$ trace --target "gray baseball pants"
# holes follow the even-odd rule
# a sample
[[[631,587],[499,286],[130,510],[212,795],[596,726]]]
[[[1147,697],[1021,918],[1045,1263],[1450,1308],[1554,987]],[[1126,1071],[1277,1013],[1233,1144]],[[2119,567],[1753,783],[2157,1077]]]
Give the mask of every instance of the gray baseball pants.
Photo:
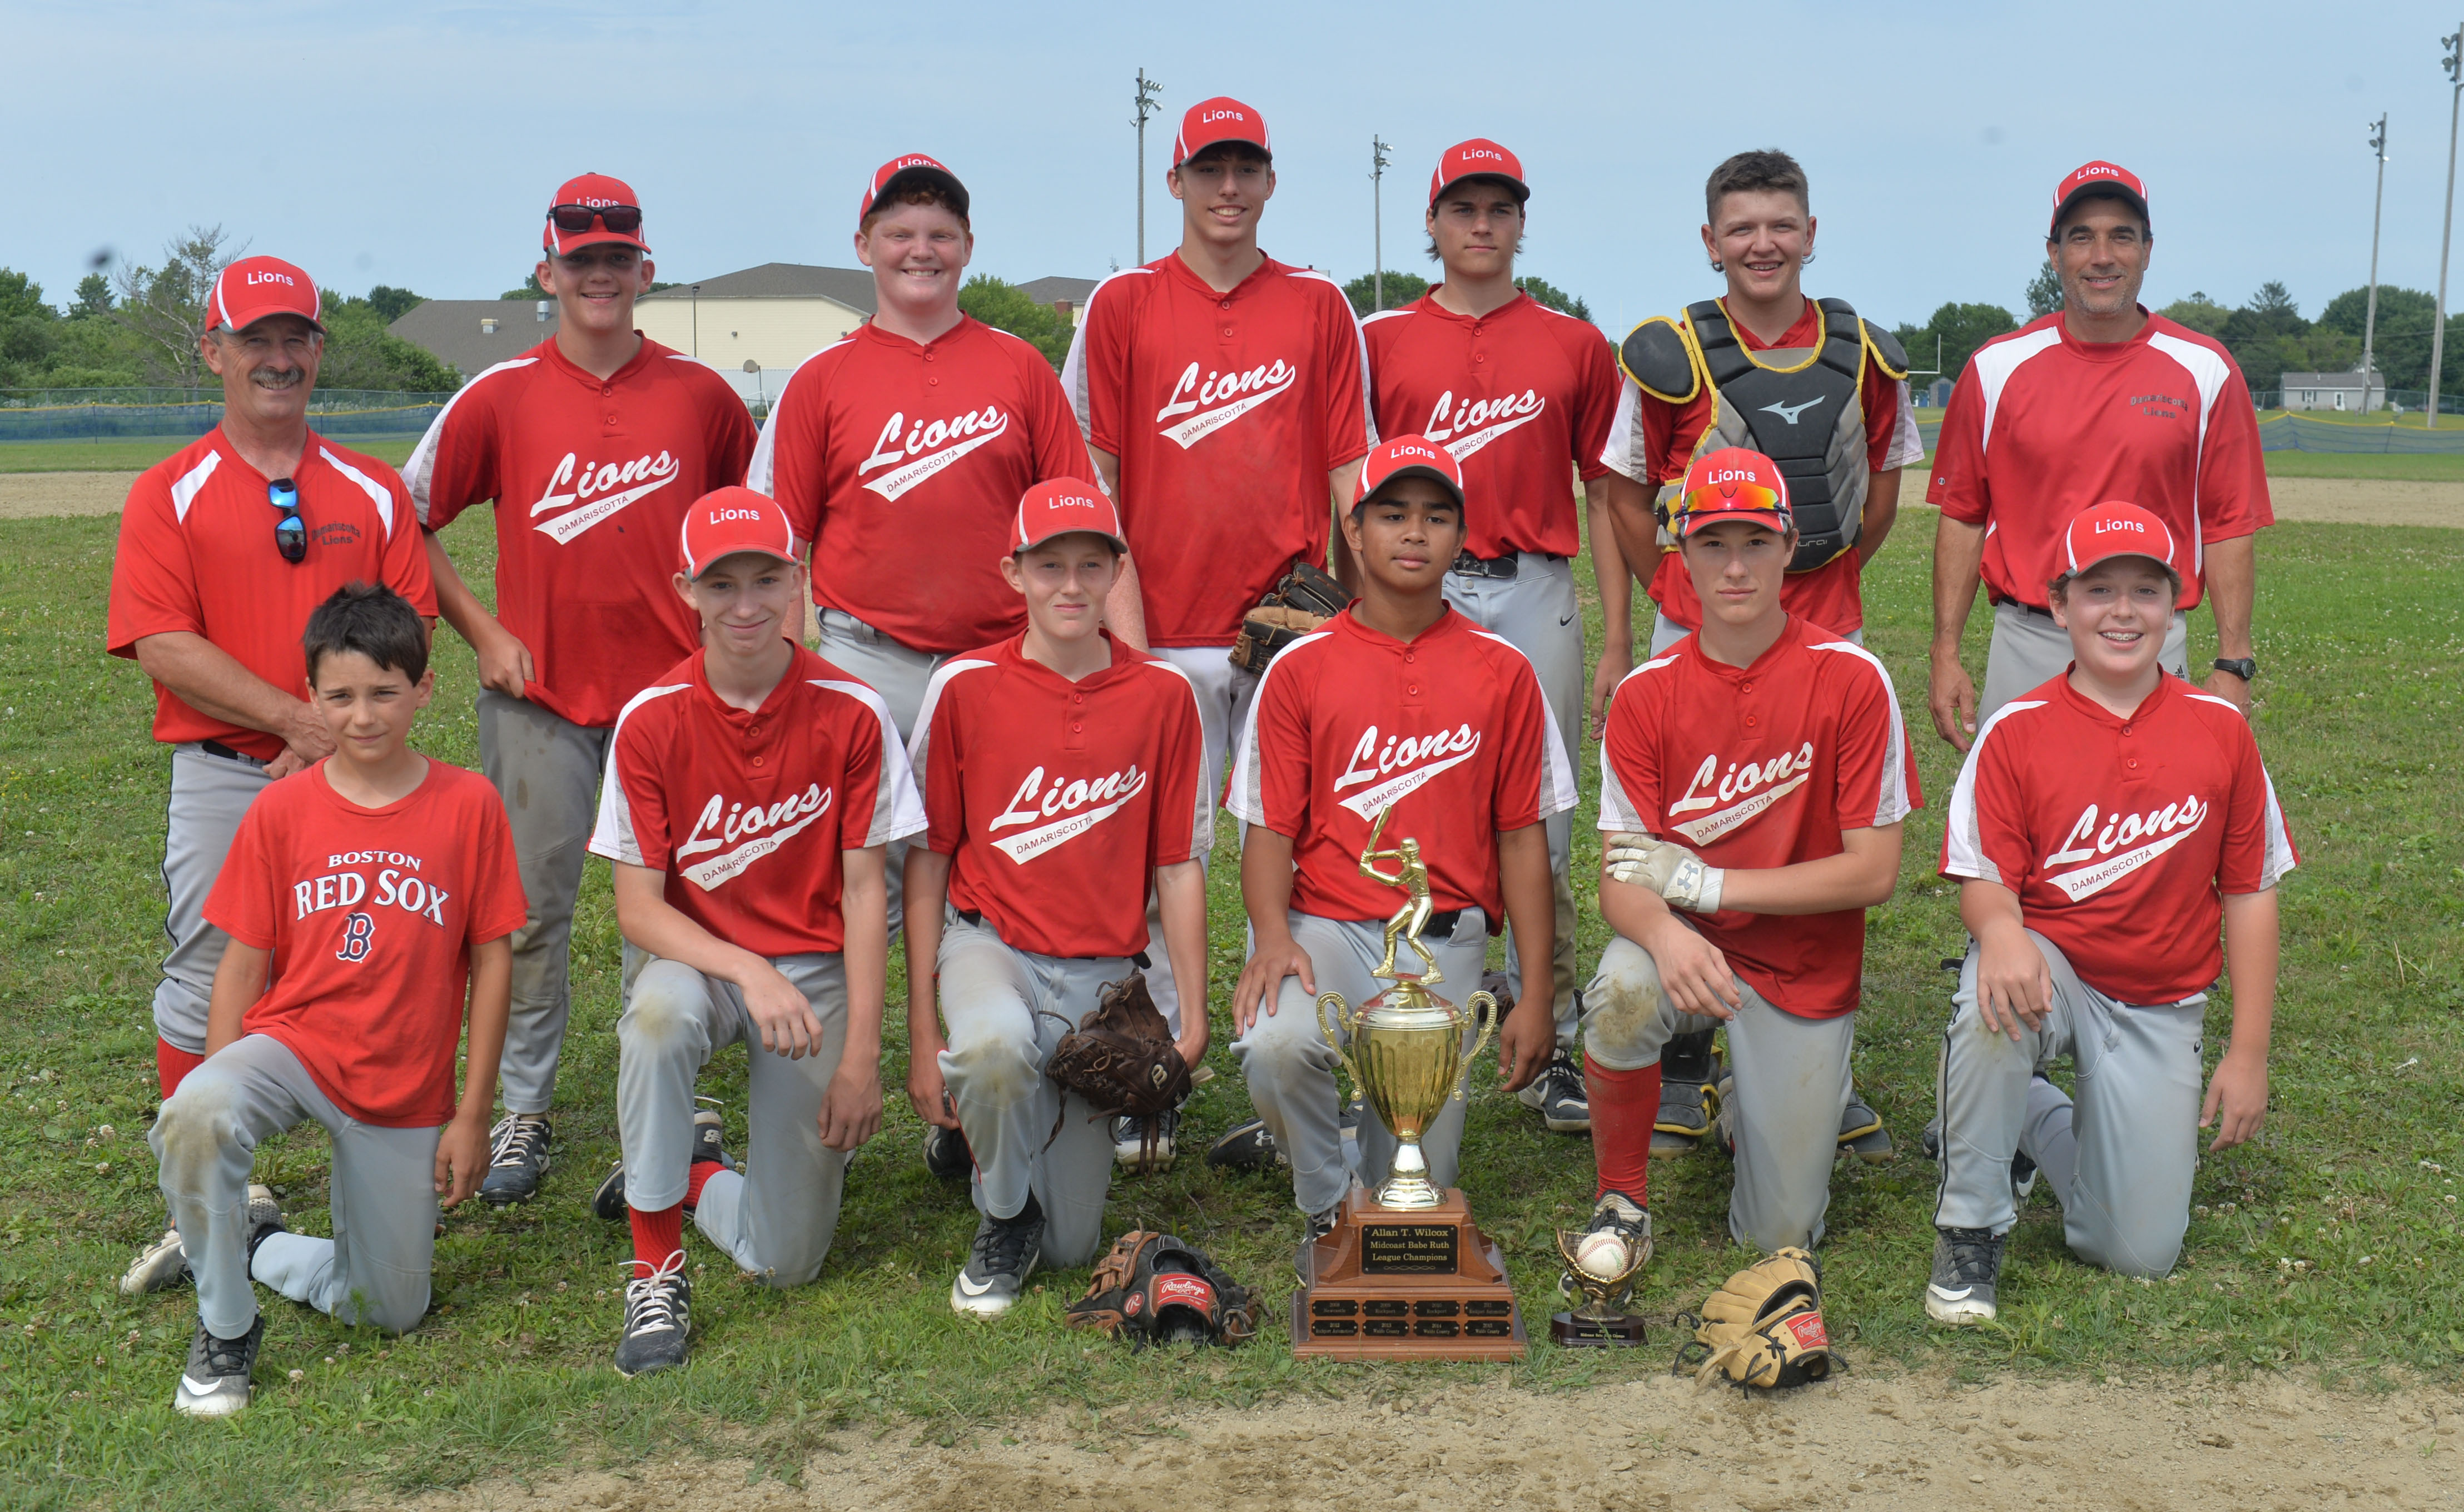
[[[559,1063],[570,1015],[570,946],[575,909],[613,729],[580,726],[529,700],[484,688],[477,695],[475,711],[482,767],[506,806],[527,909],[525,924],[512,935],[511,1001],[499,1079],[504,1107],[510,1114],[545,1115],[552,1106]]]
[[[652,1214],[681,1204],[687,1193],[693,1138],[693,1085],[715,1050],[742,1041],[749,1056],[747,1175],[731,1170],[714,1174],[704,1185],[693,1218],[704,1236],[730,1255],[741,1270],[781,1288],[816,1278],[833,1241],[849,1155],[822,1144],[818,1117],[846,1045],[847,988],[843,957],[833,953],[777,957],[772,963],[803,995],[824,1028],[819,1050],[799,1060],[765,1050],[739,989],[674,961],[648,955],[631,983],[618,1027],[620,1061],[617,1107],[628,1206]]]
[[[1840,1114],[1849,1097],[1855,1014],[1819,1020],[1778,1009],[1739,975],[1742,1005],[1727,1024],[1734,1079],[1733,1095],[1721,1110],[1736,1140],[1735,1172],[1727,1224],[1734,1238],[1768,1252],[1786,1246],[1812,1247],[1823,1238]],[[1680,1013],[1662,991],[1658,968],[1647,950],[1621,935],[1612,939],[1585,994],[1584,1037],[1587,1057],[1613,1070],[1637,1070],[1657,1063],[1666,1040],[1687,1024],[1718,1021]]]
[[[1221,807],[1231,752],[1243,736],[1261,676],[1231,665],[1229,646],[1158,647],[1152,653],[1185,672],[1194,688],[1201,718],[1205,765],[1201,778],[1215,803]],[[1149,944],[1146,953],[1157,969],[1149,973],[1150,993],[1177,1037],[1182,1029],[1177,986],[1169,969],[1158,897],[1151,888],[1148,913]],[[1210,864],[1211,851],[1199,857],[1202,869]]]
[[[1314,1000],[1296,976],[1286,976],[1275,997],[1232,1047],[1243,1068],[1253,1105],[1291,1164],[1296,1205],[1306,1214],[1321,1214],[1341,1200],[1351,1182],[1342,1151],[1336,1076],[1341,1058],[1323,1033]],[[1354,1011],[1391,984],[1370,975],[1383,953],[1383,922],[1336,921],[1294,911],[1288,915],[1292,935],[1310,959],[1318,992],[1338,992]],[[1462,1005],[1480,985],[1487,937],[1485,916],[1479,909],[1466,909],[1450,937],[1425,939],[1444,978],[1436,991]],[[1441,1189],[1456,1182],[1466,1104],[1450,1099],[1423,1133],[1421,1145],[1431,1182]],[[1389,1176],[1397,1142],[1371,1107],[1357,1128],[1360,1180],[1374,1189]],[[1419,964],[1405,947],[1397,969],[1417,973]],[[1466,1008],[1465,1050],[1474,1043]]]
[[[1585,638],[1570,560],[1542,553],[1521,552],[1514,579],[1498,579],[1449,572],[1444,581],[1445,599],[1477,625],[1510,643],[1529,660],[1554,717],[1569,759],[1578,761],[1588,693],[1585,670]],[[1577,972],[1575,909],[1570,872],[1573,810],[1545,821],[1553,884],[1554,938],[1551,964],[1552,1007],[1559,1047],[1572,1051],[1578,1028],[1574,998]],[[1507,974],[1519,997],[1523,990],[1521,957],[1513,952],[1510,928],[1507,938]]]
[[[204,1053],[212,981],[228,942],[228,935],[204,920],[203,909],[247,809],[269,784],[263,762],[253,757],[209,756],[198,742],[174,745],[163,873],[169,900],[164,928],[169,946],[153,999],[153,1018],[160,1038],[191,1055]]]
[[[972,924],[949,909],[937,955],[940,1010],[949,1040],[937,1062],[975,1158],[974,1199],[979,1211],[997,1219],[1016,1216],[1033,1194],[1047,1218],[1042,1249],[1047,1264],[1068,1268],[1089,1262],[1101,1247],[1103,1216],[1115,1152],[1108,1120],[1077,1094],[1065,1092],[1043,1072],[1054,1046],[1096,1006],[1102,985],[1128,975],[1134,966],[1125,958],[1064,958],[1023,951],[1005,944],[989,922]]]
[[[2036,613],[2006,601],[1993,605],[1994,622],[1977,716],[1978,728],[2004,705],[2062,673],[2075,658],[2068,633],[2047,614]],[[2159,660],[2165,668],[2187,678],[2187,612],[2176,611]]]
[[[440,1129],[378,1128],[354,1121],[328,1099],[295,1055],[273,1037],[248,1034],[192,1070],[164,1107],[147,1138],[160,1162],[160,1185],[182,1235],[197,1286],[200,1317],[209,1331],[227,1340],[247,1334],[258,1312],[252,1278],[343,1322],[401,1333],[416,1326],[427,1311],[438,1201],[432,1181]],[[248,1183],[255,1147],[266,1138],[312,1119],[331,1135],[331,1239],[286,1233],[268,1236],[251,1261],[248,1252]]]
[[[911,740],[930,680],[949,656],[912,648],[867,623],[835,608],[820,608],[817,651],[824,658],[870,687],[883,699],[901,740]],[[897,939],[903,923],[903,865],[911,842],[901,839],[887,846],[888,920],[891,939]],[[918,770],[913,775],[920,796],[926,775]]]
[[[1962,971],[1953,1019],[1945,1032],[1940,1062],[1943,1158],[1935,1222],[1940,1226],[2008,1232],[2016,1218],[2009,1168],[2014,1151],[2027,1151],[2062,1206],[2067,1245],[2082,1259],[2126,1276],[2156,1277],[2169,1273],[2182,1249],[2197,1159],[2205,995],[2166,1006],[2124,1004],[2081,982],[2060,949],[2031,930],[2052,975],[2052,1008],[2039,1028],[2022,1028],[2018,1040],[1984,1026],[1976,995],[1980,950],[1972,943]],[[2065,1052],[2075,1060],[2077,1102],[2035,1074]]]

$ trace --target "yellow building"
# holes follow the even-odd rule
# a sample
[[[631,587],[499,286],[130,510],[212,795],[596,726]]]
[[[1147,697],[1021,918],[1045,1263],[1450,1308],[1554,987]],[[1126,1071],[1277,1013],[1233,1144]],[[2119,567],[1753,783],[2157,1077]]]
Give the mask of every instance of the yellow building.
[[[636,305],[636,326],[649,339],[705,361],[724,374],[753,403],[773,396],[798,362],[850,333],[872,314],[877,304],[871,272],[776,262],[659,291],[643,297]]]

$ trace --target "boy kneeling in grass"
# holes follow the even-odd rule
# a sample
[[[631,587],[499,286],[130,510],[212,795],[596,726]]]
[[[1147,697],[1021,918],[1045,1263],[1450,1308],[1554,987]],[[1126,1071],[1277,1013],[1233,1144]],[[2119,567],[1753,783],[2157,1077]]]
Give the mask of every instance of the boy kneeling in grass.
[[[200,1319],[173,1405],[193,1416],[225,1416],[245,1409],[263,1331],[252,1281],[348,1322],[406,1332],[426,1314],[438,1210],[468,1198],[489,1169],[488,1123],[508,1013],[511,935],[527,916],[506,812],[484,777],[422,756],[407,745],[411,724],[433,691],[427,633],[417,610],[392,589],[357,582],[335,592],[309,619],[303,638],[310,691],[337,748],[334,755],[269,787],[248,811],[204,911],[231,939],[211,986],[205,1061],[164,1106],[149,1140],[197,1282]],[[272,1197],[251,1197],[248,1176],[258,1143],[310,1119],[332,1136],[331,1239],[289,1233]],[[458,1109],[451,1083],[468,996],[468,1070]]]
[[[2197,1157],[2197,1129],[2218,1125],[2212,1152],[2249,1140],[2265,1117],[2269,1037],[2278,958],[2277,881],[2299,862],[2253,734],[2239,710],[2160,668],[2188,548],[2154,515],[2126,502],[2101,502],[2069,524],[2049,602],[2076,658],[2063,674],[2003,705],[1977,734],[1950,801],[1942,875],[1960,879],[1962,918],[1972,935],[1941,1059],[1942,1180],[1927,1315],[1951,1326],[1993,1318],[2005,1238],[2038,1172],[2063,1206],[2067,1244],[2082,1259],[2129,1276],[2164,1276],[2181,1253]],[[2234,992],[2231,1041],[2201,1100],[2202,1032],[2208,995],[2229,956]],[[2046,1080],[2044,1066],[2066,1052],[2077,1065],[2077,1101]]]

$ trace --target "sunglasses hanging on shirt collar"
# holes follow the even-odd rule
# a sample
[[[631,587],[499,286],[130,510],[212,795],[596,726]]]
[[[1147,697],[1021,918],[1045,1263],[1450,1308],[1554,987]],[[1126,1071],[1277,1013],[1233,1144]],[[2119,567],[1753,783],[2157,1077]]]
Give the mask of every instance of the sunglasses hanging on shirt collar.
[[[276,547],[285,560],[296,565],[303,560],[308,546],[304,522],[299,513],[298,494],[295,481],[287,477],[271,481],[268,485],[269,505],[281,512],[275,530]]]

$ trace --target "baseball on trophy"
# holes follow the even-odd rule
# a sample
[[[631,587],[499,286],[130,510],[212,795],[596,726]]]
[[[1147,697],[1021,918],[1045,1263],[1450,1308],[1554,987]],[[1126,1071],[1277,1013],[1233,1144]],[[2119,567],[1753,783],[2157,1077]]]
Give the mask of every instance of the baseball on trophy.
[[[1596,1282],[1613,1282],[1624,1275],[1629,1268],[1630,1255],[1628,1245],[1619,1235],[1610,1232],[1587,1233],[1575,1250],[1574,1260],[1575,1267]]]

